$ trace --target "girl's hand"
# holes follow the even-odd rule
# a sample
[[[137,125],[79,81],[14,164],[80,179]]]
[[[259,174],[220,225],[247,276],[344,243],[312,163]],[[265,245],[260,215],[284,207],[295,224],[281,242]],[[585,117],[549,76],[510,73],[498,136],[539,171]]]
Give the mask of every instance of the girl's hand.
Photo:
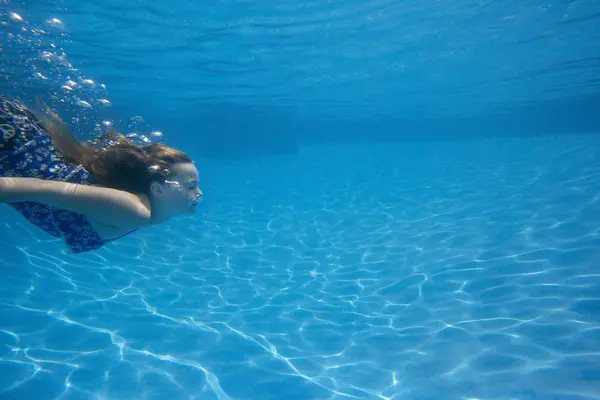
[[[11,178],[1,177],[0,180],[0,203],[6,203],[8,200],[8,190],[10,182],[9,179]]]

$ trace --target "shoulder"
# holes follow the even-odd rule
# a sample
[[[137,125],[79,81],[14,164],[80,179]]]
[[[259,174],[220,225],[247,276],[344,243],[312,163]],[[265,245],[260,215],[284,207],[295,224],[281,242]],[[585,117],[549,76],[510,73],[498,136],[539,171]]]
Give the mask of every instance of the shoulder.
[[[113,215],[109,215],[102,212],[88,212],[85,216],[93,230],[103,239],[108,240],[120,237],[134,230],[142,228],[151,224],[151,207],[149,198],[145,195],[119,191],[111,192],[114,190],[101,187],[95,186],[99,190],[108,190],[109,194],[112,194],[117,197],[114,201],[122,204],[126,211],[120,214],[118,218]]]
[[[101,206],[95,216],[104,219],[115,222],[120,222],[125,225],[133,224],[138,225],[142,225],[148,223],[151,219],[151,204],[148,195],[131,193],[126,191],[95,185],[77,186],[82,193],[78,195],[88,199],[107,203],[106,206],[112,205],[114,209],[117,213],[114,217],[103,212],[108,210]]]

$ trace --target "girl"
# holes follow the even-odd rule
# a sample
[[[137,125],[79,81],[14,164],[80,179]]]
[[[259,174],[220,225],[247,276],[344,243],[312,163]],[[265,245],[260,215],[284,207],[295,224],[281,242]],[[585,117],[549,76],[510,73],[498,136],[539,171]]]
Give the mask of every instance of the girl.
[[[77,140],[63,121],[45,105],[40,111],[31,110],[18,101],[0,95],[0,203],[7,203],[31,222],[53,236],[62,238],[73,252],[78,253],[97,249],[108,243],[142,227],[163,222],[175,216],[193,213],[203,194],[198,187],[199,177],[198,170],[187,154],[162,144],[138,145],[119,134],[111,133],[107,145],[102,148]]]

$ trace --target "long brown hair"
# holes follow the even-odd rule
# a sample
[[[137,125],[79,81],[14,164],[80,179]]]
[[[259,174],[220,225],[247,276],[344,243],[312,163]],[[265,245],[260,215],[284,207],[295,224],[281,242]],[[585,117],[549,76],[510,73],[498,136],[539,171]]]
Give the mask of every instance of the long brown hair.
[[[133,193],[140,193],[149,194],[151,184],[156,181],[163,180],[170,177],[171,173],[169,169],[173,164],[192,162],[189,156],[185,153],[165,145],[155,143],[141,146],[113,130],[91,142],[82,142],[77,139],[61,118],[44,103],[38,99],[38,109],[30,108],[39,123],[50,135],[54,146],[61,152],[64,159],[75,165],[80,165],[90,173],[93,183]],[[99,143],[104,146],[98,148]]]

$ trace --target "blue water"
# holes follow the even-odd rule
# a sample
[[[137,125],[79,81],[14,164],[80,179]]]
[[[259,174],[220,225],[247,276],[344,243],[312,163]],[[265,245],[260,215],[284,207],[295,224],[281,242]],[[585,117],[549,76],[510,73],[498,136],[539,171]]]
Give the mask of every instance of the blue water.
[[[546,2],[438,1],[296,2],[236,1],[200,2],[38,1],[1,1],[0,90],[27,99],[41,94],[58,109],[81,138],[90,138],[108,121],[143,140],[163,141],[189,151],[199,167],[206,199],[195,215],[137,232],[90,254],[70,255],[62,244],[30,225],[8,207],[0,207],[0,399],[224,399],[567,400],[600,399],[600,119],[600,3],[593,1]]]

